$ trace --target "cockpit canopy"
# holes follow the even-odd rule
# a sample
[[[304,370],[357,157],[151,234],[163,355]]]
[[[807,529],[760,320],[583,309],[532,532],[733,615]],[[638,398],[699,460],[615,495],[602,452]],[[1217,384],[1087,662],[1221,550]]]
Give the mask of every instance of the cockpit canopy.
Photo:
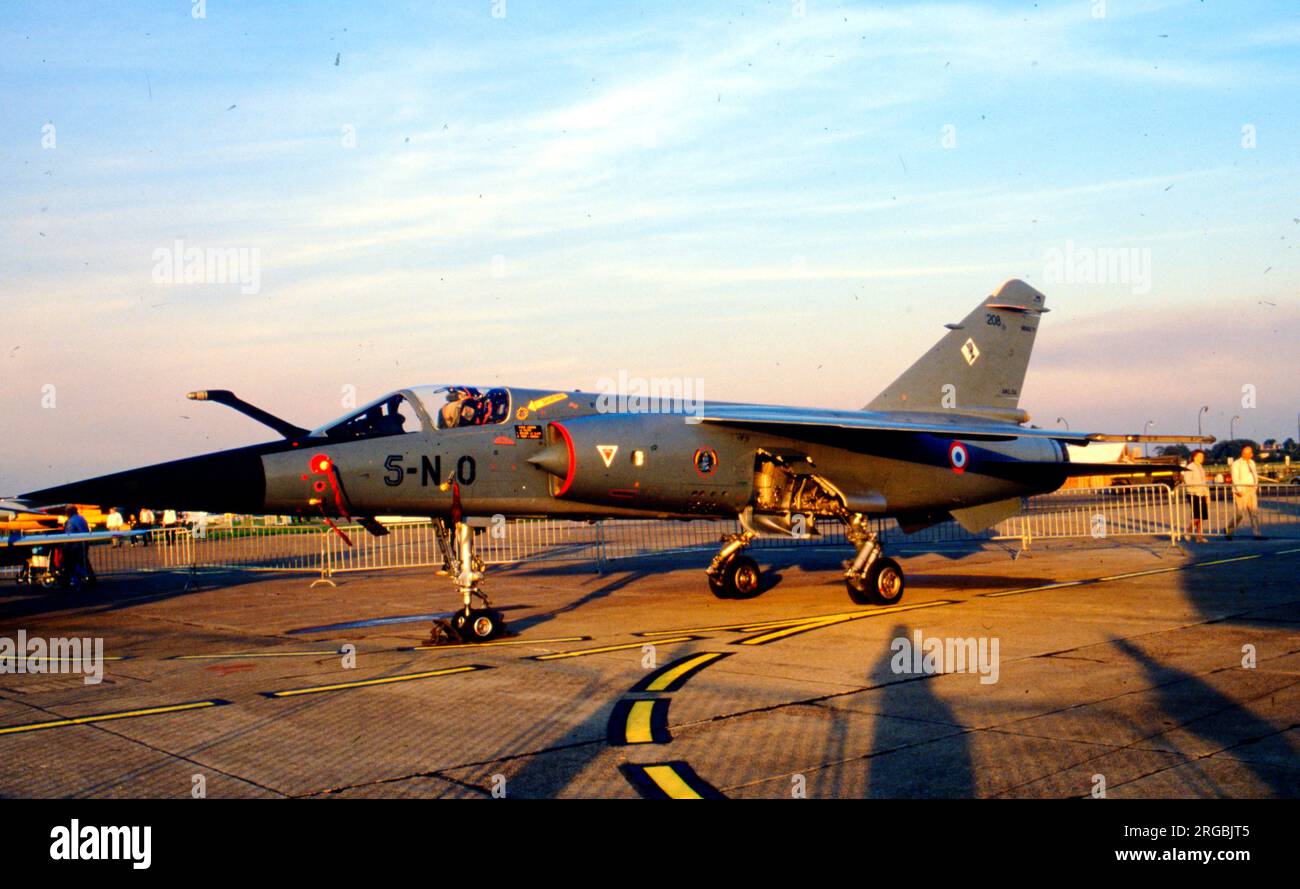
[[[509,389],[443,385],[439,386],[419,386],[390,393],[349,414],[314,430],[312,434],[336,441],[346,441],[403,434],[425,430],[500,424],[509,419],[511,412],[511,397]]]
[[[467,386],[433,387],[431,392],[418,392],[436,427],[442,429],[464,426],[494,425],[506,422],[511,412],[511,394],[506,388],[493,388],[485,390]]]

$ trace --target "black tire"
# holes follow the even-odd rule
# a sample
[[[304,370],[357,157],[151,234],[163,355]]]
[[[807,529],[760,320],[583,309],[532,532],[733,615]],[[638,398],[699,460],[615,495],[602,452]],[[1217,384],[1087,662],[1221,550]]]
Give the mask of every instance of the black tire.
[[[853,577],[846,577],[845,582],[848,593],[850,598],[854,603],[862,605],[873,604],[874,602],[869,593],[869,589],[865,578]]]
[[[710,589],[714,596],[721,599],[726,599],[731,598],[730,592],[721,576],[715,576],[710,573],[707,577]]]
[[[876,559],[867,570],[866,575],[862,578],[846,578],[846,585],[850,598],[858,604],[894,605],[901,601],[905,588],[905,579],[902,569],[895,560],[885,557]]]
[[[760,592],[761,582],[761,571],[756,561],[748,556],[738,555],[732,558],[725,567],[723,573],[723,582],[729,598],[745,599],[755,596]]]
[[[504,622],[500,613],[493,609],[472,610],[467,614],[463,612],[457,614],[452,621],[452,625],[461,638],[468,642],[483,642],[494,638],[501,634]]]

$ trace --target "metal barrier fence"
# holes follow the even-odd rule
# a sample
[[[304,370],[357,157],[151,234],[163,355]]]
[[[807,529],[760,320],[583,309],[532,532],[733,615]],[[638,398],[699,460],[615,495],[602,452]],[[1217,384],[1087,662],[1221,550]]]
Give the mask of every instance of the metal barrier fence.
[[[402,521],[388,525],[389,535],[375,538],[359,526],[343,526],[352,545],[321,524],[276,524],[157,529],[134,543],[93,547],[92,560],[98,574],[221,569],[312,572],[326,578],[339,572],[441,566],[442,555],[434,522]],[[1154,484],[1085,489],[1069,489],[1025,499],[1022,513],[974,535],[949,521],[908,535],[891,519],[874,523],[886,546],[924,548],[981,541],[1016,541],[1025,549],[1035,540],[1146,537],[1168,538],[1171,544],[1190,537],[1191,503],[1184,490]],[[609,562],[632,557],[716,549],[720,536],[741,530],[738,521],[609,520],[592,523],[557,520],[496,521],[476,537],[476,550],[487,564],[535,562],[589,562],[599,571]],[[1261,485],[1258,492],[1261,530],[1271,536],[1300,536],[1300,485]],[[801,538],[758,538],[753,545],[756,549],[815,546],[848,546],[842,524],[825,522],[814,535]],[[1206,536],[1222,536],[1232,520],[1235,508],[1230,485],[1211,485],[1208,514],[1201,532]]]
[[[1124,485],[1090,489],[1067,489],[1042,497],[1029,498],[1023,512],[1000,523],[996,530],[998,536],[1021,539],[1026,548],[1033,539],[1109,538],[1143,536],[1169,537],[1172,543],[1178,541],[1178,526],[1174,520],[1170,489],[1165,484]]]
[[[1257,497],[1261,531],[1268,536],[1300,536],[1300,483],[1286,484],[1266,484],[1258,486]],[[1207,537],[1225,535],[1234,522],[1236,510],[1231,484],[1209,485],[1208,514],[1202,521],[1202,534]],[[1171,498],[1174,524],[1184,540],[1191,536],[1190,527],[1194,512],[1192,499],[1182,487],[1172,491]],[[1251,523],[1246,520],[1240,529],[1234,529],[1235,533],[1252,533]]]

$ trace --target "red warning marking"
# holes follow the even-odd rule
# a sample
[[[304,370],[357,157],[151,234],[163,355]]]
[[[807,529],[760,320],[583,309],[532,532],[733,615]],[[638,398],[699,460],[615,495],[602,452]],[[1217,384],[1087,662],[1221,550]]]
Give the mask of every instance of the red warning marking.
[[[550,425],[559,432],[566,446],[568,462],[566,476],[554,496],[561,497],[565,494],[573,483],[576,466],[574,447],[571,436],[565,427],[557,422]]]
[[[236,664],[223,664],[210,666],[205,668],[206,671],[225,676],[230,674],[250,671],[254,669],[256,665],[249,663],[240,663]]]

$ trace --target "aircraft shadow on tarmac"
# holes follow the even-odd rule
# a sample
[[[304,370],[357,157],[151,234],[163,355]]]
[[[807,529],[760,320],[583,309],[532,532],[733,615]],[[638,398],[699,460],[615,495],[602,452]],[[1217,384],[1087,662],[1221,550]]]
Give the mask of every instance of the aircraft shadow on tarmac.
[[[1300,761],[1300,752],[1289,742],[1285,731],[1256,715],[1200,678],[1160,662],[1126,639],[1114,639],[1113,644],[1139,665],[1157,697],[1161,708],[1178,728],[1231,755],[1277,796],[1293,798],[1300,794],[1300,772],[1295,767]],[[1193,776],[1189,775],[1184,789],[1188,794],[1230,797],[1233,793],[1220,787],[1203,769],[1194,766]],[[1267,764],[1271,761],[1289,763],[1290,768],[1273,768]]]
[[[619,590],[653,573],[647,568],[633,570],[611,577],[595,589],[586,591],[568,603],[556,608],[527,617],[517,619],[511,622],[510,629],[514,632],[521,632],[544,624],[563,614],[578,610],[593,602],[607,597]]]
[[[872,709],[881,717],[873,724],[870,745],[858,750],[849,745],[851,711],[825,706],[824,732],[806,743],[821,745],[820,756],[810,750],[808,759],[828,764],[818,781],[818,795],[863,795],[870,798],[925,797],[965,798],[978,794],[969,733],[927,676],[894,677],[891,667],[892,649],[885,649],[863,678],[866,686],[880,689]],[[1178,751],[1186,760],[1185,767],[1169,773],[1164,780],[1177,782],[1173,795],[1240,796],[1240,787],[1227,787],[1199,762],[1203,754],[1192,747],[1227,753],[1276,797],[1300,796],[1299,754],[1283,727],[1273,724],[1196,675],[1167,665],[1126,639],[1114,639],[1112,645],[1136,663],[1166,719],[1152,719],[1149,737],[1176,729],[1201,742]],[[604,731],[609,708],[601,708],[538,756],[530,758],[511,780],[512,792],[548,797],[563,792],[601,752],[603,745],[592,740]],[[1242,603],[1232,587],[1240,581],[1230,574],[1204,577],[1205,568],[1176,573],[1178,587],[1196,609],[1213,622],[1256,623],[1278,629],[1277,618],[1263,613],[1291,607],[1293,593],[1279,592]],[[951,590],[967,578],[981,588],[1026,587],[1059,579],[1052,578],[918,574],[912,578],[917,589],[933,586]],[[651,571],[645,567],[625,573],[573,603],[571,609],[628,585]],[[953,727],[953,734],[917,742],[915,731],[917,720]],[[837,563],[825,552],[814,559],[793,558],[780,563],[822,570]],[[1133,589],[1105,585],[1080,587],[1082,595],[1133,595]],[[1232,557],[1254,551],[1218,548],[1200,558]],[[913,628],[901,622],[894,627],[890,638],[909,637]],[[930,768],[918,769],[916,756],[908,750],[923,748]],[[773,777],[754,774],[751,780]],[[777,578],[780,569],[768,569]]]
[[[759,562],[763,577],[758,596],[775,588],[788,570],[798,569],[810,575],[803,583],[821,583],[843,589],[843,562],[853,554],[848,547],[827,546],[814,549],[754,549],[754,556]],[[713,553],[702,550],[663,554],[649,554],[605,562],[604,574],[635,571],[639,577],[698,565],[700,571],[699,590],[707,594],[703,573]],[[981,574],[928,574],[908,572],[908,584],[919,588],[950,585],[955,581],[959,589],[968,586],[999,588],[1006,586],[1027,586],[1052,582],[1059,578]],[[593,574],[592,564],[586,561],[567,563],[527,563],[491,568],[490,574],[510,573],[542,577],[582,576]],[[953,558],[984,552],[997,556],[1000,552],[973,545],[960,551],[953,550],[939,551],[923,549],[900,553],[900,558],[921,554]]]
[[[68,611],[89,615],[105,613],[188,595],[217,587],[226,588],[265,581],[268,577],[263,573],[230,570],[217,573],[200,573],[190,583],[184,573],[167,572],[133,575],[102,575],[95,586],[88,591],[74,594],[57,588],[50,590],[34,587],[18,587],[8,580],[0,580],[0,622]]]
[[[930,690],[934,684],[908,677],[885,682],[879,699],[880,719],[876,719],[870,747],[865,751],[848,747],[849,721],[862,715],[829,707],[818,708],[830,723],[818,722],[825,729],[820,754],[809,750],[807,760],[830,764],[828,773],[818,785],[818,795],[839,797],[862,794],[861,772],[867,772],[866,797],[891,798],[916,796],[971,797],[976,793],[971,756],[966,739],[952,710]],[[529,798],[550,797],[562,794],[607,748],[603,740],[611,709],[602,706],[539,754],[527,758],[509,780],[511,796]],[[954,733],[942,739],[944,768],[940,774],[924,774],[903,749],[917,744],[915,728],[919,711],[925,721],[954,726]],[[887,648],[863,679],[872,685],[881,676],[891,677],[892,651]],[[901,623],[894,628],[893,637],[911,636],[911,628]],[[586,691],[595,696],[602,692],[595,684]],[[693,647],[679,649],[682,657],[697,650]],[[519,749],[528,749],[527,739],[520,738]],[[752,775],[756,779],[780,776]],[[710,781],[707,771],[700,776]],[[806,706],[794,702],[791,707]]]

